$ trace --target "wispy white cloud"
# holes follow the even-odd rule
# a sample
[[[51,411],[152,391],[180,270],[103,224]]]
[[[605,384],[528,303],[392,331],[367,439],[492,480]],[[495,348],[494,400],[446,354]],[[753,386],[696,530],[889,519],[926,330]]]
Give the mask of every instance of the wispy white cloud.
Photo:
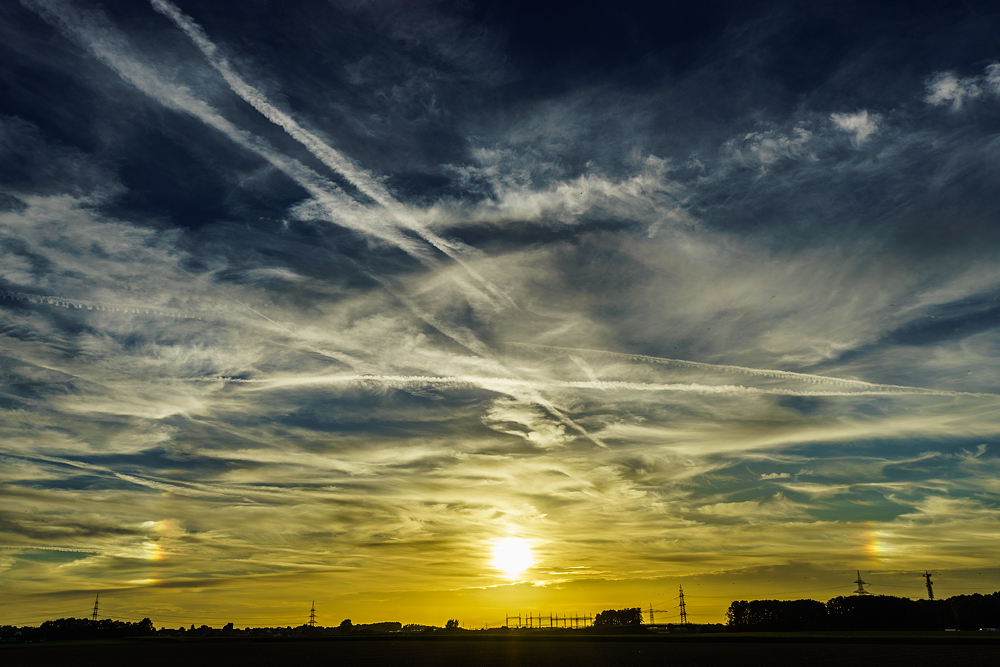
[[[834,124],[840,129],[852,135],[853,142],[858,146],[863,145],[874,134],[880,129],[881,117],[877,114],[871,114],[866,110],[861,110],[853,114],[833,112],[830,117]]]
[[[987,66],[984,76],[985,82],[985,86],[989,92],[996,96],[1000,96],[1000,63],[994,62]]]
[[[940,72],[927,81],[925,101],[929,104],[937,106],[950,106],[953,111],[959,111],[971,101],[981,97],[985,92],[997,94],[1000,89],[997,85],[997,64],[993,62],[982,77],[962,77],[952,72]]]
[[[762,174],[771,166],[784,159],[815,159],[808,147],[813,135],[811,131],[803,127],[794,127],[790,134],[769,130],[748,133],[739,139],[732,139],[724,145],[724,153],[727,160],[734,164],[759,169]]]

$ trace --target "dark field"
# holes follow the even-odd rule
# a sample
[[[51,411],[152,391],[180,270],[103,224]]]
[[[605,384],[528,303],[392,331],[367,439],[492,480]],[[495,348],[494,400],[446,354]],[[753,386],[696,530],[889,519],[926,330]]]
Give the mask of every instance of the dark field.
[[[345,665],[371,667],[466,665],[477,667],[504,667],[514,665],[538,665],[546,667],[579,667],[590,664],[605,667],[659,665],[704,667],[718,665],[740,667],[792,665],[854,667],[861,665],[900,666],[923,665],[1000,666],[1000,644],[993,642],[960,643],[956,641],[925,644],[901,643],[846,643],[842,638],[835,643],[791,641],[784,639],[741,641],[734,637],[724,641],[624,640],[465,639],[390,639],[268,642],[228,641],[89,643],[0,647],[0,664],[5,666],[96,665],[137,667],[219,665]]]

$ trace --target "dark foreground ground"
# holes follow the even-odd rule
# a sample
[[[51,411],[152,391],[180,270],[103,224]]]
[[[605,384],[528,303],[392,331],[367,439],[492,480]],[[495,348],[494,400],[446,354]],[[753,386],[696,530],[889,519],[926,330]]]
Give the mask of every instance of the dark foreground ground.
[[[373,667],[470,665],[474,667],[505,667],[519,665],[537,665],[547,667],[613,667],[657,665],[711,667],[719,664],[734,667],[772,667],[788,665],[855,667],[863,665],[896,666],[929,665],[1000,666],[1000,643],[943,639],[938,643],[912,643],[905,638],[848,638],[816,639],[756,636],[744,640],[733,636],[723,641],[631,640],[623,637],[608,642],[597,639],[556,640],[512,638],[438,639],[431,640],[389,639],[306,641],[140,641],[125,643],[80,643],[56,645],[0,645],[0,663],[6,667],[29,665],[33,667],[95,665],[139,667],[221,665],[308,665],[312,667],[335,665]]]

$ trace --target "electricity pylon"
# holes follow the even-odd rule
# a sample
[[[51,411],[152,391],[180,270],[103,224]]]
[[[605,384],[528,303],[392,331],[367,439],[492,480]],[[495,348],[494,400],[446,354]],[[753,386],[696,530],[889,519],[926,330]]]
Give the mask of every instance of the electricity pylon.
[[[309,621],[308,625],[311,627],[315,627],[316,623],[316,616],[315,603],[313,600],[310,614]]]
[[[934,600],[933,588],[931,578],[932,574],[925,570],[925,574],[923,575],[926,581],[926,586],[929,600]]]
[[[95,598],[95,602],[93,610],[92,619],[93,621],[97,621],[98,617],[99,592]]]
[[[863,581],[860,576],[860,571],[857,570],[858,578],[854,583],[858,584],[858,588],[853,592],[854,594],[865,595],[870,594],[870,591],[865,590],[865,586],[871,586],[868,583]]]
[[[682,585],[679,588],[679,604],[680,624],[686,626],[688,623],[686,610],[686,606],[684,596]]]

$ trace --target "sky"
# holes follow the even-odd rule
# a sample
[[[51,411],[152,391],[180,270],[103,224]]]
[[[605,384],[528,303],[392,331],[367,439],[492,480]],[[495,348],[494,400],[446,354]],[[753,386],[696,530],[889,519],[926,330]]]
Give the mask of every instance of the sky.
[[[98,592],[102,617],[177,625],[300,625],[314,601],[319,624],[384,622],[497,626],[510,614],[586,614],[639,605],[662,621],[677,620],[681,585],[692,622],[721,622],[732,599],[827,599],[854,591],[858,571],[873,593],[925,597],[923,572],[933,571],[936,597],[1000,590],[1000,50],[1000,10],[995,3],[739,3],[355,1],[23,0],[0,5],[0,625],[89,616]],[[494,556],[512,544],[529,566],[516,572]]]

